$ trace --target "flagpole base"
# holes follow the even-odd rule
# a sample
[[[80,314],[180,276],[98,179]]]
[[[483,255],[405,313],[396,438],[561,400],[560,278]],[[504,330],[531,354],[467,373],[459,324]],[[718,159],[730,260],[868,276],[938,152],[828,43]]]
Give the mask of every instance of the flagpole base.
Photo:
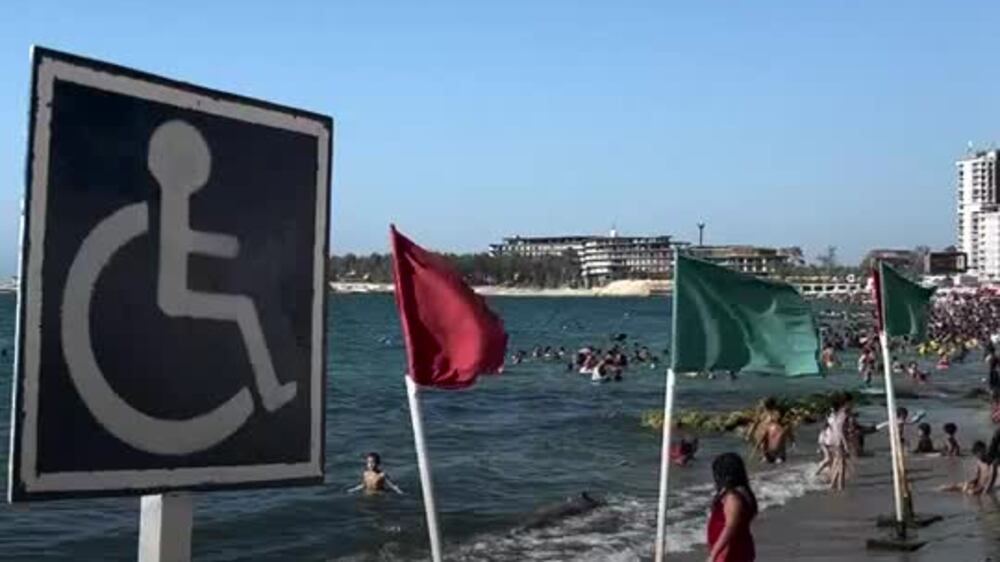
[[[904,539],[892,538],[890,539],[870,539],[866,541],[866,549],[876,551],[905,552],[913,552],[923,547],[927,541],[919,541],[911,539]]]
[[[906,528],[913,528],[918,529],[926,527],[944,519],[939,515],[913,515],[905,520]],[[897,521],[894,515],[883,515],[876,518],[876,527],[881,528],[892,528],[898,525]]]

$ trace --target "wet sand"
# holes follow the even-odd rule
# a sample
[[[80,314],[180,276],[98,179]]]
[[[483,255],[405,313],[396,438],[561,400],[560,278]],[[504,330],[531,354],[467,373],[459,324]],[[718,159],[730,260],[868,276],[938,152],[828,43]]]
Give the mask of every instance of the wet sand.
[[[888,443],[884,434],[869,436],[868,450],[870,455],[859,460],[845,491],[815,493],[791,500],[783,506],[763,511],[753,525],[759,561],[780,562],[804,561],[815,562],[871,561],[890,562],[947,562],[1000,561],[1000,493],[982,497],[969,497],[956,493],[934,492],[937,486],[967,479],[972,461],[968,455],[957,459],[908,455],[907,465],[914,494],[914,505],[918,516],[937,515],[943,517],[941,521],[911,533],[914,541],[927,543],[917,551],[909,553],[867,549],[867,539],[891,539],[892,530],[876,528],[877,516],[890,516],[893,508],[892,481],[890,472]],[[961,427],[976,428],[959,435],[965,454],[975,439],[986,439],[993,428],[982,423],[983,415],[970,413],[969,418],[959,421]],[[708,553],[702,544],[692,552],[671,555],[670,559],[679,562],[704,562]]]

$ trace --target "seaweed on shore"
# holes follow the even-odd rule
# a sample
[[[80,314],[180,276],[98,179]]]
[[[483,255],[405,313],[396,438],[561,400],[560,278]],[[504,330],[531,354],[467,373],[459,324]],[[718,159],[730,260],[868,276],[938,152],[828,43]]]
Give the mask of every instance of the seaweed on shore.
[[[726,412],[707,412],[696,410],[684,410],[675,414],[674,427],[704,432],[729,432],[738,431],[743,434],[753,431],[753,427],[761,420],[765,399],[752,407]],[[780,424],[792,428],[805,424],[814,423],[822,419],[831,410],[835,397],[849,395],[856,404],[863,399],[863,395],[844,391],[832,391],[794,398],[786,397],[772,397],[775,410],[781,414]],[[642,413],[641,426],[659,430],[663,427],[663,412],[659,410],[649,410]]]

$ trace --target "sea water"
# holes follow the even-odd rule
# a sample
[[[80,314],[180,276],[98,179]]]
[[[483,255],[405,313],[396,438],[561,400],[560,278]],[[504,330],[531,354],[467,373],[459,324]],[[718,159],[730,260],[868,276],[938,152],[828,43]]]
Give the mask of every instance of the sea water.
[[[635,560],[650,556],[655,528],[660,434],[639,424],[642,411],[662,408],[665,366],[631,365],[623,381],[596,385],[558,361],[532,360],[508,367],[502,375],[483,377],[472,390],[422,392],[427,437],[448,560]],[[333,295],[330,300],[326,428],[326,483],[322,486],[197,494],[192,555],[199,561],[270,560],[426,560],[427,538],[403,379],[404,354],[391,295]],[[662,358],[669,341],[669,301],[665,298],[496,298],[489,303],[503,318],[510,336],[510,351],[549,345],[571,351],[588,344],[608,348],[612,334],[626,334],[628,348],[638,341]],[[0,560],[133,560],[137,548],[138,498],[50,501],[17,508],[0,503]],[[692,465],[671,469],[669,549],[686,550],[704,541],[705,516],[711,499],[710,460],[726,449],[745,453],[745,445],[734,435],[701,435],[701,449]],[[719,411],[746,407],[767,394],[802,395],[821,390],[857,386],[857,377],[844,370],[826,378],[786,378],[745,375],[734,381],[679,378],[676,407]],[[774,468],[750,464],[761,506],[768,509],[823,487],[814,477],[814,436],[793,450],[790,462]],[[0,347],[8,352],[0,361],[0,438],[7,442],[15,298],[0,294]],[[585,492],[608,501],[604,507],[530,531],[519,531],[531,513]],[[407,493],[372,497],[345,493],[358,482],[365,452],[379,451],[388,475]],[[963,381],[954,383],[956,389],[972,383],[976,366],[968,366]],[[7,467],[6,446],[0,447],[2,466]],[[865,414],[878,417],[878,408],[869,408]]]

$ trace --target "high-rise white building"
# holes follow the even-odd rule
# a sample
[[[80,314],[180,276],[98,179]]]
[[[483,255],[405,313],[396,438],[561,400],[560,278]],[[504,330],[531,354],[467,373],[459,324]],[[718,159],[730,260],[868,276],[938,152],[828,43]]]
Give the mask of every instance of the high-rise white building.
[[[979,257],[977,269],[981,278],[993,281],[1000,280],[1000,211],[979,213],[979,240],[977,246]]]
[[[1000,184],[997,176],[1000,157],[1000,150],[989,150],[970,153],[956,162],[957,170],[957,238],[959,250],[966,254],[968,267],[971,272],[977,272],[981,277],[996,279],[1000,278]]]

